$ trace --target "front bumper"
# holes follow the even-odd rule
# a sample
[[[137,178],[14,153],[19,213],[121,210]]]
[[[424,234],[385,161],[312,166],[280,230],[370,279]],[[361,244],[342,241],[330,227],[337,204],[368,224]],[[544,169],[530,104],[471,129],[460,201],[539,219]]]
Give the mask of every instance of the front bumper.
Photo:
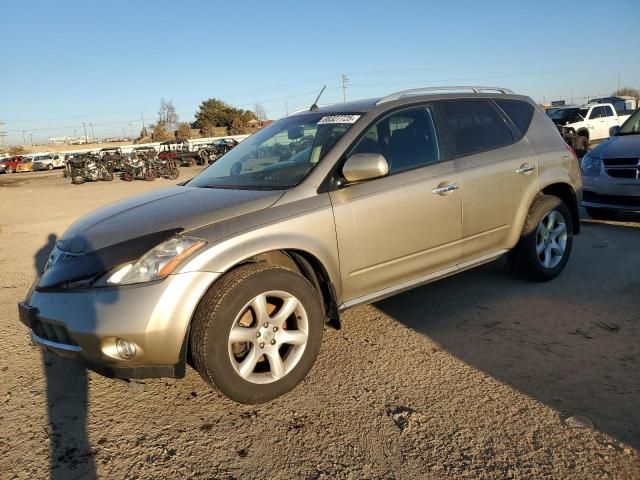
[[[640,180],[632,179],[618,179],[610,177],[604,172],[598,176],[583,175],[583,195],[582,206],[594,208],[607,208],[616,210],[633,211],[640,211]]]
[[[76,359],[88,368],[108,377],[125,378],[180,377],[184,375],[184,358],[186,337],[193,312],[202,296],[220,274],[207,272],[190,272],[172,275],[162,281],[121,287],[94,288],[71,291],[32,291],[26,301],[19,304],[20,320],[31,329],[32,340],[58,356]],[[120,338],[135,344],[136,354],[130,361],[119,356],[115,341]]]

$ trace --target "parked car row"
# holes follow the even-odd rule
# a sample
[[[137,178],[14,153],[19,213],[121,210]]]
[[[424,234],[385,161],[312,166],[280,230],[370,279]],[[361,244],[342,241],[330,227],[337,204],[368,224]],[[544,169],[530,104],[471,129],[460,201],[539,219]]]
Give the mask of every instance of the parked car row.
[[[13,156],[0,160],[0,173],[5,173],[10,174],[16,172],[21,172],[45,170],[52,170],[55,168],[64,168],[65,161],[61,154],[37,154],[39,155],[21,156],[23,155]]]

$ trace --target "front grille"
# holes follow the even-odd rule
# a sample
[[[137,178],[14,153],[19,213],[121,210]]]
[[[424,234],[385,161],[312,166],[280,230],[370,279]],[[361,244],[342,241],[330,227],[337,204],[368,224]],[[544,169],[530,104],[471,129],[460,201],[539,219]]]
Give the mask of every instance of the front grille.
[[[583,193],[583,199],[585,202],[589,202],[628,207],[635,207],[640,208],[640,196],[629,196],[607,195],[603,195],[585,190]]]
[[[32,331],[39,337],[54,342],[69,345],[77,345],[77,343],[70,337],[66,328],[61,325],[52,323],[38,319],[32,320]]]
[[[605,171],[610,177],[617,178],[640,179],[640,158],[615,158],[603,159]]]

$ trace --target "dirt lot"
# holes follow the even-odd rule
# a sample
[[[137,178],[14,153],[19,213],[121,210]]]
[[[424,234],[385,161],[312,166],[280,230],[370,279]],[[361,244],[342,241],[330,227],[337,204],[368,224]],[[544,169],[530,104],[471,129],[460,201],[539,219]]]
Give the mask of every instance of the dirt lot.
[[[143,392],[87,372],[74,363],[43,354],[29,342],[25,328],[18,321],[15,303],[23,298],[35,273],[34,265],[46,255],[52,240],[80,215],[106,203],[139,192],[171,185],[168,181],[71,185],[57,173],[0,177],[0,429],[0,477],[4,479],[77,478],[385,478],[640,478],[640,216],[607,223],[585,220],[567,269],[559,279],[547,284],[531,284],[512,277],[503,260],[370,306],[354,308],[343,315],[343,330],[327,329],[319,361],[303,384],[286,396],[263,406],[240,406],[211,391],[191,369],[184,380],[152,380]],[[197,170],[184,169],[183,177]]]

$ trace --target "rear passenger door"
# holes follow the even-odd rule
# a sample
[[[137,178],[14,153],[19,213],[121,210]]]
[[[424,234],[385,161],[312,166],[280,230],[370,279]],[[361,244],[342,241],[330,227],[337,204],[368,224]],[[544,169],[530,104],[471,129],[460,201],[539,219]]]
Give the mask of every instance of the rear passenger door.
[[[608,120],[606,117],[605,107],[602,106],[598,106],[593,108],[589,118],[590,139],[595,140],[602,139],[608,137]]]
[[[517,100],[462,99],[437,102],[438,119],[442,124],[440,130],[447,133],[447,147],[455,160],[456,167],[461,179],[462,201],[462,221],[461,264],[513,246],[513,230],[522,228],[516,220],[524,198],[531,198],[527,192],[538,188],[538,159],[524,136],[531,120],[534,107],[526,102]]]

